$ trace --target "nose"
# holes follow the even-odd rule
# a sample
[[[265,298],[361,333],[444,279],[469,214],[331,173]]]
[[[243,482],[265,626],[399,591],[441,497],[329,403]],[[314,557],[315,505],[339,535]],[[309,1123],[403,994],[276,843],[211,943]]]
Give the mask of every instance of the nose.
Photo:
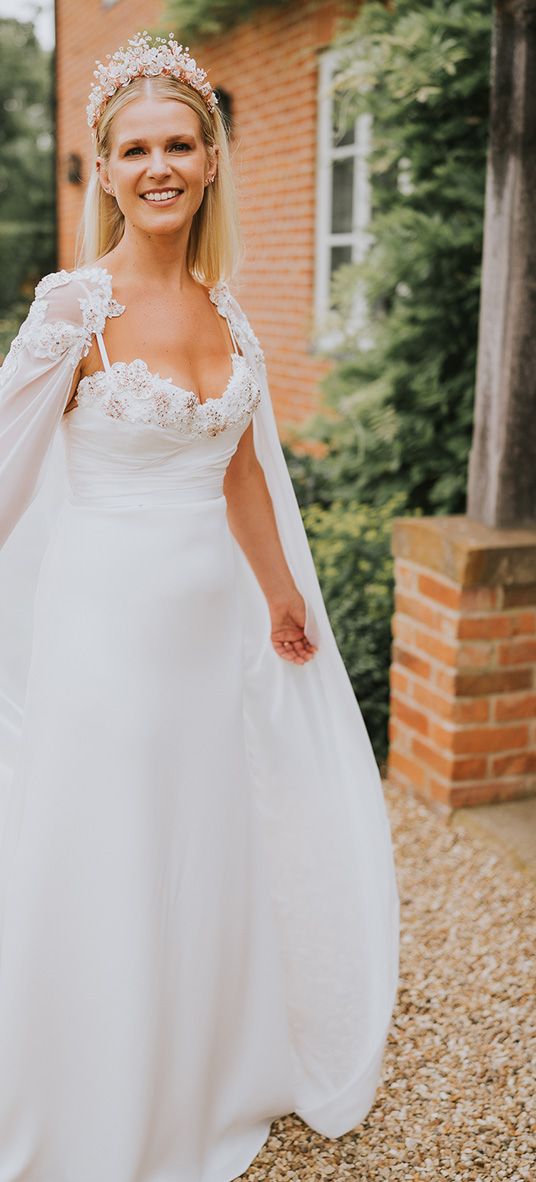
[[[165,153],[158,149],[154,149],[151,153],[147,168],[147,175],[155,179],[168,176],[171,171],[169,163],[166,158]]]

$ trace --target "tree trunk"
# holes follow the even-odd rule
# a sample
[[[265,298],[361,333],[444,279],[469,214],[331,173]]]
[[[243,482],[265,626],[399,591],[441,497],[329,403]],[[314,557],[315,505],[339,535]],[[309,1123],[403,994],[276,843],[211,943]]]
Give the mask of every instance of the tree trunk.
[[[536,4],[536,0],[496,0],[492,60],[490,144],[488,162],[474,436],[469,466],[467,515],[493,527],[536,526]]]

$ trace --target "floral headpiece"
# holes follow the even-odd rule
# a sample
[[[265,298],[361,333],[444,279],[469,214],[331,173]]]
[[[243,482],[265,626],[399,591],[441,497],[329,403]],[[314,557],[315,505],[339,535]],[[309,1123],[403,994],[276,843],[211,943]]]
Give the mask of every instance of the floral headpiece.
[[[190,55],[188,48],[178,44],[172,32],[167,39],[157,36],[152,43],[146,30],[129,39],[127,50],[121,47],[112,55],[108,54],[104,64],[97,60],[94,75],[97,80],[90,93],[87,109],[88,124],[92,129],[96,126],[110,98],[121,87],[127,86],[134,78],[145,76],[169,75],[191,87],[199,93],[211,114],[215,109],[218,101],[207,78],[207,74]]]

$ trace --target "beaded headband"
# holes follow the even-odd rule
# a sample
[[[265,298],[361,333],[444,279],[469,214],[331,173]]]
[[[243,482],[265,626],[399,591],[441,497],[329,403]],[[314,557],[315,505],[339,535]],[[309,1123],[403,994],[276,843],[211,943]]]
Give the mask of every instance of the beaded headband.
[[[146,30],[129,39],[127,50],[121,47],[112,55],[108,54],[105,63],[96,62],[97,68],[93,73],[98,82],[91,88],[87,110],[88,126],[95,128],[109,100],[118,89],[126,86],[137,77],[146,76],[169,75],[198,91],[211,114],[215,109],[218,100],[207,78],[207,74],[190,55],[188,48],[178,44],[172,32],[167,39],[157,36],[152,43]]]

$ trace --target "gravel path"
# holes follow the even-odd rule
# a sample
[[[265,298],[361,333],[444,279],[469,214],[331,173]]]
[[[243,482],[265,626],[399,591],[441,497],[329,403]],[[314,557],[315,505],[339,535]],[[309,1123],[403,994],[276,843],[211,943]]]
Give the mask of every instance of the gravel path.
[[[333,1142],[313,1133],[296,1116],[274,1121],[269,1139],[243,1178],[247,1182],[314,1182],[324,1179],[358,1182],[503,1182],[535,1182],[536,1178],[536,893],[534,883],[476,833],[448,827],[420,803],[386,786],[385,793],[393,832],[402,917],[399,997],[385,1054],[383,1082],[366,1120],[353,1132]]]

